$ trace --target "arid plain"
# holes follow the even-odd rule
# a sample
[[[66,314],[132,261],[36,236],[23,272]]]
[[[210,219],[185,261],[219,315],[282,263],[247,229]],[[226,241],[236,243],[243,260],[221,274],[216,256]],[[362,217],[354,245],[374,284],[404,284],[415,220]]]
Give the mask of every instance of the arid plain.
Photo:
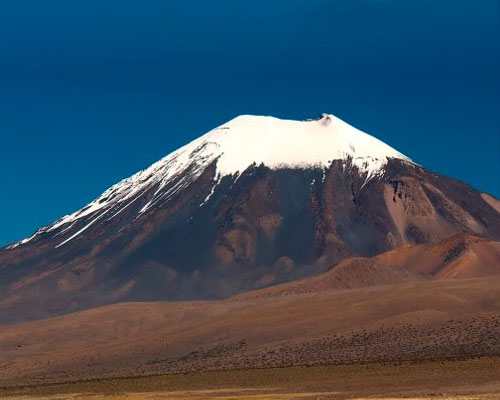
[[[16,398],[77,398],[256,399],[290,399],[395,398],[424,398],[489,399],[500,398],[500,277],[420,281],[370,287],[328,290],[312,284],[307,292],[282,294],[284,287],[251,292],[222,301],[163,303],[125,303],[106,306],[49,319],[3,327],[0,331],[0,363],[1,395]]]

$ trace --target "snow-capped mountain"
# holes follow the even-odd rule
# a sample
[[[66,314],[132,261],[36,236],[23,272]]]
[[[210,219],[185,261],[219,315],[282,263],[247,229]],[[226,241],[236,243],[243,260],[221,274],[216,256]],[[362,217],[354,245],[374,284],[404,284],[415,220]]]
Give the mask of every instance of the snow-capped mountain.
[[[371,256],[407,243],[423,243],[465,232],[496,239],[500,237],[500,203],[496,198],[475,191],[463,183],[431,173],[386,144],[331,115],[323,114],[320,119],[303,121],[280,120],[272,117],[240,116],[216,128],[145,169],[113,186],[86,207],[39,230],[33,236],[0,250],[0,310],[30,310],[33,316],[48,315],[98,304],[124,300],[156,300],[224,297],[246,289],[261,287],[318,273],[347,256]]]
[[[381,173],[388,160],[392,158],[411,162],[410,159],[379,140],[355,128],[332,115],[323,114],[320,119],[304,121],[284,120],[273,117],[242,115],[211,131],[160,160],[146,169],[116,184],[84,208],[70,215],[65,216],[52,225],[41,229],[34,235],[8,247],[13,248],[26,243],[41,233],[51,232],[63,226],[61,233],[70,232],[75,222],[91,214],[97,216],[86,225],[72,234],[65,237],[56,247],[64,245],[103,217],[107,220],[118,215],[141,196],[147,190],[157,184],[157,189],[149,202],[139,210],[138,216],[157,204],[166,201],[194,181],[214,162],[215,168],[215,178],[211,194],[224,176],[237,177],[253,165],[263,165],[271,169],[289,168],[294,169],[327,169],[334,160],[341,160],[357,168],[367,181]],[[181,178],[176,184],[166,189],[170,182],[177,177]]]

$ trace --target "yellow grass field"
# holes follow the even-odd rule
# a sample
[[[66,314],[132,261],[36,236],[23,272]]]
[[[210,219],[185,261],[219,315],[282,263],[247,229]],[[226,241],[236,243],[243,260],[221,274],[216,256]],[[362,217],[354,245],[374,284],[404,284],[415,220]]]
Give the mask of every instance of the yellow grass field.
[[[453,361],[406,363],[365,364],[333,366],[299,367],[230,371],[206,372],[145,377],[84,381],[61,384],[43,385],[28,387],[13,387],[0,389],[0,396],[13,400],[58,399],[76,399],[80,400],[101,399],[132,400],[140,399],[205,400],[209,399],[220,400],[323,399],[377,399],[390,400],[395,399],[486,400],[500,400],[500,358],[483,358],[460,361]]]

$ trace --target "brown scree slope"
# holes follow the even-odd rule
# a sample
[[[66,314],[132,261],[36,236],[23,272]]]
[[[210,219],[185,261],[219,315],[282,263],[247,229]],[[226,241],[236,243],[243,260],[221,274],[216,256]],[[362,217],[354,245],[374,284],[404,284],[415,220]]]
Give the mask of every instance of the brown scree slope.
[[[316,275],[345,259],[354,258],[369,258],[400,247],[418,244],[425,247],[408,247],[408,259],[419,260],[418,253],[427,251],[425,246],[456,235],[473,235],[493,241],[500,241],[500,214],[497,199],[475,190],[462,182],[438,175],[417,165],[391,159],[384,168],[383,174],[369,179],[348,161],[334,160],[328,169],[286,169],[271,170],[264,166],[253,166],[238,177],[225,177],[213,191],[215,169],[211,166],[184,188],[141,215],[140,211],[160,188],[155,186],[140,195],[115,218],[108,219],[91,213],[67,226],[62,225],[51,231],[44,231],[25,244],[0,250],[0,324],[44,318],[102,305],[120,302],[223,299],[249,290],[258,289]],[[442,276],[475,276],[487,272],[496,259],[487,242],[469,243],[463,255],[459,244],[451,258],[458,257],[456,264],[446,263],[446,269],[439,272]],[[413,279],[400,271],[382,272],[377,265],[366,271],[365,282],[393,283]],[[440,264],[425,263],[407,269],[410,275],[424,273],[437,274],[432,268],[445,268]],[[359,285],[358,281],[351,284],[348,278],[340,278],[344,287]],[[173,190],[176,180],[160,190]],[[359,274],[365,274],[364,267],[358,265]]]

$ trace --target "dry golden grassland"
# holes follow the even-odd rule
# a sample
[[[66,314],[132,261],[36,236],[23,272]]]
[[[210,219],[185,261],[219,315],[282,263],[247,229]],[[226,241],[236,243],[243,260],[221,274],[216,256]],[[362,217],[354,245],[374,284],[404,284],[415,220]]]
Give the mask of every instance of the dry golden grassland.
[[[14,387],[0,389],[0,396],[15,400],[26,399],[104,399],[129,400],[142,399],[174,399],[178,400],[211,399],[223,400],[276,399],[403,399],[428,399],[432,398],[466,400],[500,400],[500,358],[483,358],[460,361],[452,361],[407,363],[365,364],[334,366],[296,367],[233,371],[206,372],[134,378],[126,378],[86,381],[52,385],[28,387]]]

